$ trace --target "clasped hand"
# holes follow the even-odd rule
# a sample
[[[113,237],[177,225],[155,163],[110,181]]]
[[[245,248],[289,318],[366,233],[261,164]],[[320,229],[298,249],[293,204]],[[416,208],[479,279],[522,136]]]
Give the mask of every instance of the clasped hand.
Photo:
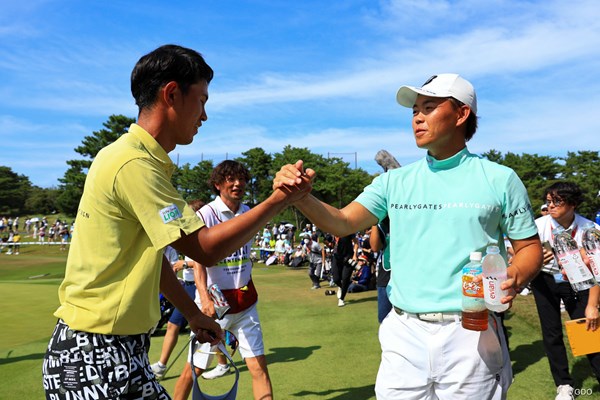
[[[312,191],[312,183],[316,175],[315,171],[309,168],[304,170],[303,160],[299,160],[294,164],[288,164],[283,166],[277,173],[273,181],[273,190],[279,190],[286,194],[288,204],[292,204],[302,199]]]

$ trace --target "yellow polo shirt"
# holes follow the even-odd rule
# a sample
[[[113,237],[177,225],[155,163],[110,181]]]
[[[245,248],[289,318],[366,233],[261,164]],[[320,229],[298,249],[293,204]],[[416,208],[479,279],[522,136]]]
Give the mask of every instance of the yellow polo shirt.
[[[136,124],[132,124],[128,133],[100,151],[90,167],[79,208],[63,281],[59,289],[60,305],[54,315],[66,322],[72,329],[104,334],[130,335],[148,332],[160,318],[159,285],[163,248],[180,238],[182,230],[186,235],[195,231],[204,225],[171,184],[170,179],[175,167],[165,151],[150,134]]]

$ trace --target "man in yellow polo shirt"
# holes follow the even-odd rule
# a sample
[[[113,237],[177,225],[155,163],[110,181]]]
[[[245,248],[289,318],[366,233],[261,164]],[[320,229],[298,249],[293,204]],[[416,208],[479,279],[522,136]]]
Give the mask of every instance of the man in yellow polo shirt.
[[[179,283],[163,253],[164,248],[169,245],[203,265],[212,265],[244,244],[274,216],[292,202],[305,196],[311,189],[309,184],[300,189],[276,190],[268,199],[240,217],[207,229],[172,186],[170,179],[175,167],[167,155],[178,145],[189,144],[207,117],[204,106],[208,100],[208,85],[214,73],[197,51],[173,45],[165,45],[142,57],[135,66],[131,76],[131,91],[139,108],[138,121],[129,128],[129,132],[99,152],[89,171],[80,203],[64,278],[59,290],[60,305],[54,315],[59,319],[49,344],[43,366],[43,382],[47,399],[84,398],[170,399],[165,390],[155,379],[148,362],[149,332],[159,318],[158,292],[162,292],[184,315],[200,341],[217,343],[223,333],[219,325],[200,311]]]

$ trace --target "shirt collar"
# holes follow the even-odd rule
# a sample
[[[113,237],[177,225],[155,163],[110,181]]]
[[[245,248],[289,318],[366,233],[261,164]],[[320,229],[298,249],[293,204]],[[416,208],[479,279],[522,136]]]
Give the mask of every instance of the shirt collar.
[[[139,142],[152,157],[161,163],[166,173],[171,177],[176,168],[172,161],[164,149],[147,131],[137,124],[133,123],[129,128],[128,133]]]
[[[564,229],[569,233],[570,233],[576,230],[578,224],[577,223],[578,217],[577,219],[577,214],[575,214],[574,217],[573,221],[568,228]],[[561,228],[562,226],[550,215],[548,215],[550,218],[552,229],[553,230],[560,226]]]
[[[234,211],[229,209],[229,208],[223,201],[220,197],[221,196],[217,196],[214,201],[215,203],[216,208],[222,213],[228,213],[232,215],[237,215],[241,212],[242,206],[241,202],[240,204],[239,209]]]
[[[470,153],[466,147],[454,155],[446,159],[438,160],[432,156],[428,153],[426,156],[426,161],[430,169],[435,170],[446,170],[454,168],[458,166],[464,162],[468,158],[475,155]]]

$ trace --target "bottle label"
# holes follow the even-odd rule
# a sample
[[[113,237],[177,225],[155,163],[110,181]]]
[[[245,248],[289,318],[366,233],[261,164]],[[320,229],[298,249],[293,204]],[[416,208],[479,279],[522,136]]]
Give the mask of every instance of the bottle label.
[[[485,299],[486,303],[493,305],[502,305],[501,298],[505,295],[500,288],[501,283],[507,279],[505,274],[502,276],[488,276],[483,279],[485,290],[484,289]]]
[[[587,281],[593,279],[592,274],[585,264],[582,259],[581,254],[578,249],[575,249],[558,255],[559,261],[562,267],[565,270],[571,284]]]
[[[589,258],[590,262],[590,266],[593,274],[597,281],[600,281],[600,250],[598,249],[593,250],[595,251],[587,251],[587,254]]]
[[[475,276],[468,274],[464,274],[462,278],[463,295],[468,297],[479,298],[484,298],[483,287],[482,282],[473,282]]]

